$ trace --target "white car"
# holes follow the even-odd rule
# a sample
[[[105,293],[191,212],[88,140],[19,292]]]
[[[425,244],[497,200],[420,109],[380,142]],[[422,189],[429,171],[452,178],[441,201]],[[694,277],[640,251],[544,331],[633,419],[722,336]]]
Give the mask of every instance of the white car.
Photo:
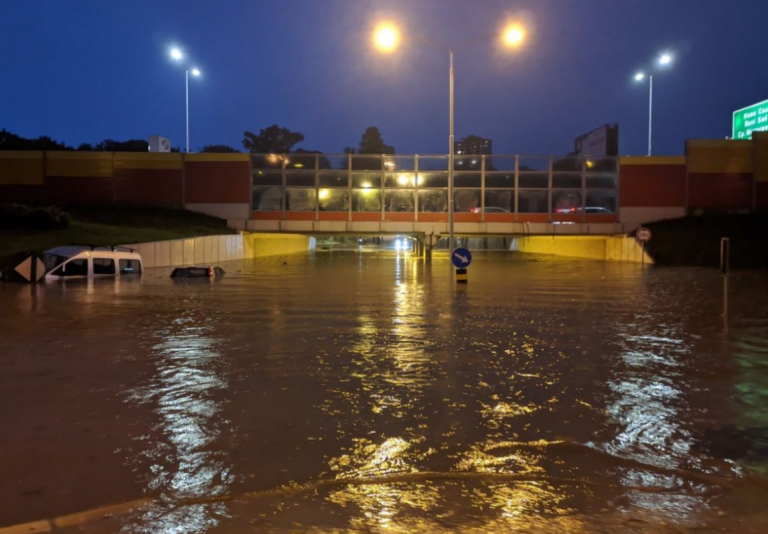
[[[127,275],[140,275],[142,271],[142,263],[141,256],[133,250],[122,247],[107,247],[80,245],[56,247],[45,252],[46,273],[45,277],[46,281],[51,281],[78,278],[88,278],[115,277]]]

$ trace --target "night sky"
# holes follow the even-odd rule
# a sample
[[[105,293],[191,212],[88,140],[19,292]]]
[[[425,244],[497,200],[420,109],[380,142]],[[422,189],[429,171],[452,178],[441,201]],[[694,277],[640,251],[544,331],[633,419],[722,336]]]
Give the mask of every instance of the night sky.
[[[400,153],[447,153],[448,107],[447,53],[417,42],[405,42],[398,52],[385,56],[372,49],[370,32],[381,17],[401,23],[403,33],[427,37],[450,46],[497,29],[507,17],[526,21],[529,33],[525,47],[505,53],[490,39],[456,52],[456,137],[474,134],[494,139],[494,153],[527,154],[561,154],[572,150],[573,138],[607,122],[620,124],[620,153],[643,154],[647,151],[648,86],[635,84],[633,74],[667,50],[676,56],[673,66],[654,77],[654,154],[683,154],[685,138],[723,138],[730,134],[731,111],[768,98],[768,30],[768,0],[556,0],[515,1],[489,0],[392,0],[168,1],[0,0],[0,127],[30,138],[45,134],[70,144],[166,135],[176,147],[184,144],[184,68],[169,60],[169,47],[180,45],[204,75],[191,81],[191,147],[222,143],[241,149],[242,130],[255,131],[275,123],[306,134],[300,147],[334,153],[357,144],[366,126],[379,126],[386,141]]]

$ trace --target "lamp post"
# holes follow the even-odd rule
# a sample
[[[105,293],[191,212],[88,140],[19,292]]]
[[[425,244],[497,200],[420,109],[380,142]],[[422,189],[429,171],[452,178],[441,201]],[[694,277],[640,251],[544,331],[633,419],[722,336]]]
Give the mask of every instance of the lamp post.
[[[653,75],[652,73],[648,75],[649,81],[649,106],[648,139],[648,156],[652,156],[652,124],[653,102]],[[672,61],[672,56],[668,53],[664,53],[658,58],[657,62],[660,67],[666,67],[670,65]],[[635,81],[642,82],[645,78],[645,73],[641,71],[635,75]]]
[[[449,242],[448,246],[449,254],[453,253],[454,245],[454,153],[454,50],[442,44],[423,37],[417,37],[413,39],[436,47],[441,50],[448,53],[449,59],[449,147],[448,172]],[[378,25],[374,33],[374,42],[381,52],[389,53],[395,50],[400,40],[400,33],[394,25],[387,23],[383,23]],[[523,43],[525,36],[525,31],[521,26],[514,24],[506,27],[501,36],[503,44],[510,48],[517,48]],[[462,42],[459,48],[463,48],[480,40],[494,36],[494,34],[488,34]]]
[[[187,67],[185,70],[185,107],[186,129],[186,153],[190,153],[189,144],[189,77],[190,73],[196,77],[201,74],[200,70],[196,68],[191,69]],[[171,58],[177,61],[180,61],[184,59],[184,54],[177,48],[175,48],[170,51]]]

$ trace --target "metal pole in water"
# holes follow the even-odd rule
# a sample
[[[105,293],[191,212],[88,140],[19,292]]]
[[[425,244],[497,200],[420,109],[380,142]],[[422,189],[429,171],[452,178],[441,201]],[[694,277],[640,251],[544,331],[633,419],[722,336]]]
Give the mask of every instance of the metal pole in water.
[[[726,237],[721,238],[720,255],[720,263],[721,271],[723,275],[727,275],[729,273],[730,265],[730,239]]]
[[[723,327],[725,333],[728,329],[728,277],[724,275],[723,280]]]
[[[450,67],[449,72],[449,150],[448,173],[448,196],[449,224],[449,238],[448,251],[450,259],[454,249],[454,193],[453,189],[454,185],[454,55],[452,50],[449,50]],[[453,269],[449,260],[449,266]]]

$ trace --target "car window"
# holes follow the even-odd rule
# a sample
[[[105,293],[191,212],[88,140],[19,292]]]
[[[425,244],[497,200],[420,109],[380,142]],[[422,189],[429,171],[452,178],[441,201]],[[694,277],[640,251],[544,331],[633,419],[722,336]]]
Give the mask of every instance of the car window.
[[[128,259],[120,259],[119,264],[120,274],[141,274],[141,265],[138,260]]]
[[[83,258],[79,259],[76,259],[62,265],[53,272],[52,275],[63,277],[84,276],[88,276],[88,262],[87,258]]]
[[[108,258],[93,258],[93,271],[94,275],[116,275],[115,263],[114,259]]]

